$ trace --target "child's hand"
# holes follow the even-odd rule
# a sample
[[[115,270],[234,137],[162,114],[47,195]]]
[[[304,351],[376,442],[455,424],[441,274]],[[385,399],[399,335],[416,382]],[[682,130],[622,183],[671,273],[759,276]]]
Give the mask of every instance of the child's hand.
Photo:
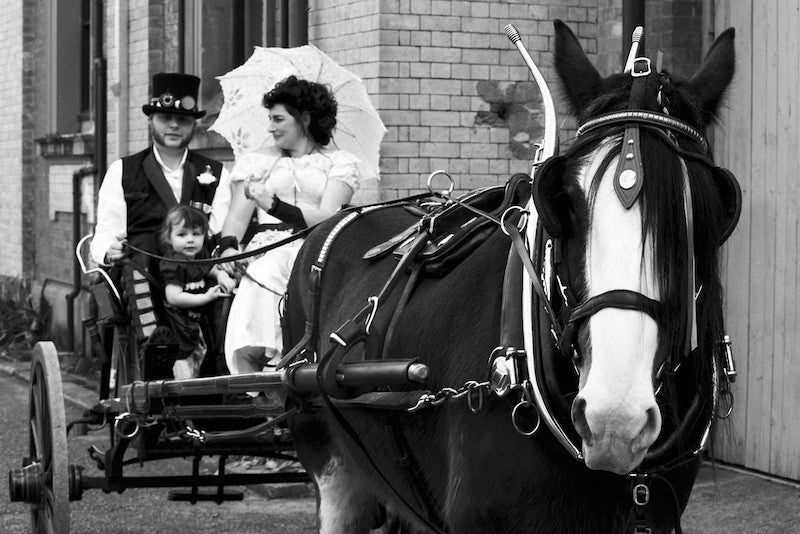
[[[225,294],[229,294],[235,289],[236,285],[235,281],[227,272],[220,270],[216,276],[217,281],[220,287],[221,287]]]
[[[209,300],[209,302],[221,297],[227,296],[227,294],[224,290],[220,285],[215,285],[207,289],[205,294]]]

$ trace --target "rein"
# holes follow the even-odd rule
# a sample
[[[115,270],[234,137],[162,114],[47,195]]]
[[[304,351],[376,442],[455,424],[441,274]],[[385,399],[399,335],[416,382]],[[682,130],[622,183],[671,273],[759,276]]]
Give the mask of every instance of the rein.
[[[258,255],[305,237],[316,225],[304,229],[295,233],[288,237],[250,251],[230,256],[201,259],[184,259],[168,257],[149,252],[129,244],[125,242],[124,247],[130,250],[154,259],[168,261],[172,263],[203,265],[213,265],[240,260]]]
[[[296,232],[286,238],[249,251],[230,256],[201,259],[186,259],[172,258],[153,253],[147,251],[126,243],[123,244],[124,247],[148,257],[158,260],[165,260],[173,263],[203,265],[213,265],[241,260],[262,254],[307,236],[317,225],[313,225]],[[344,208],[340,211],[344,212],[404,203],[413,200],[435,196],[439,196],[438,193],[431,191],[431,193],[418,194],[402,198],[358,206]]]

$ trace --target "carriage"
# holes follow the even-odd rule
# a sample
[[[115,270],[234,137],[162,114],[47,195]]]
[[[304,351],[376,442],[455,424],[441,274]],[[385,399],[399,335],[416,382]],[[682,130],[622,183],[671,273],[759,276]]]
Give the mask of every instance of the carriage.
[[[89,477],[66,460],[66,431],[57,357],[53,344],[37,344],[31,366],[30,455],[10,476],[12,500],[31,503],[35,530],[56,531],[69,524],[69,503],[90,488],[111,491],[154,486],[190,487],[172,497],[191,501],[231,499],[224,486],[261,482],[313,481],[318,492],[318,525],[321,532],[364,532],[377,527],[410,532],[680,532],[680,517],[716,422],[731,407],[730,384],[737,374],[723,326],[717,250],[736,226],[742,197],[734,176],[712,163],[702,130],[712,119],[733,73],[733,30],[721,34],[696,74],[688,81],[675,80],[632,53],[625,72],[603,80],[589,63],[572,31],[556,20],[556,68],[580,123],[575,144],[559,157],[554,107],[547,86],[511,26],[507,30],[543,91],[547,128],[533,175],[516,175],[504,186],[485,188],[456,199],[450,187],[436,189],[449,176],[442,170],[429,175],[429,194],[345,210],[309,233],[293,270],[285,303],[285,354],[278,371],[182,380],[150,380],[133,347],[143,320],[121,312],[119,293],[97,301],[114,333],[101,352],[116,355],[106,362],[99,400],[86,422],[108,424],[110,448],[89,452],[105,476]],[[289,458],[294,449],[307,472],[225,475],[225,457],[234,453]],[[174,456],[193,457],[192,476],[163,478],[126,476],[125,465]],[[206,455],[220,456],[217,475],[200,475],[197,463]],[[262,391],[258,400],[226,405],[225,394]]]

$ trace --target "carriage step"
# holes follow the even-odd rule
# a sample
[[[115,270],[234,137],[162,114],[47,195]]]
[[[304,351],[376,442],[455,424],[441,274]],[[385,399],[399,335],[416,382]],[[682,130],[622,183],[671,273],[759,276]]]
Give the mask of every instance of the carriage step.
[[[189,502],[193,504],[197,502],[215,502],[219,504],[228,501],[242,501],[245,493],[237,491],[227,491],[222,493],[198,492],[172,490],[168,492],[168,500],[172,501]]]

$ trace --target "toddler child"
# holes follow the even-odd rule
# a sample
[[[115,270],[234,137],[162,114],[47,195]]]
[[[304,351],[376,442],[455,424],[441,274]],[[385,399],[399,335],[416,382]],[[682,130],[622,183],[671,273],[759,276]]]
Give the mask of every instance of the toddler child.
[[[207,349],[200,326],[201,314],[199,309],[217,298],[228,296],[235,286],[233,279],[224,271],[216,266],[174,262],[167,260],[160,260],[160,271],[165,288],[165,307],[168,324],[178,338],[179,352],[173,367],[173,374],[176,379],[192,378],[197,376]],[[203,247],[208,228],[208,220],[202,212],[190,206],[178,205],[169,210],[162,226],[160,238],[167,257],[178,259],[190,259],[208,257]],[[209,277],[215,277],[217,284],[206,284]]]

